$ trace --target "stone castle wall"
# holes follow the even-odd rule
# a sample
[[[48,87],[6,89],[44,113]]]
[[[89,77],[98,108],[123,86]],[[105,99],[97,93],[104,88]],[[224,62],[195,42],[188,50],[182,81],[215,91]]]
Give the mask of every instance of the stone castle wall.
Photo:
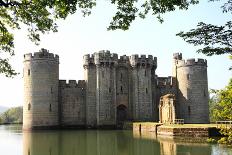
[[[69,80],[68,84],[67,82],[66,84],[66,80],[60,80],[59,82],[60,96],[61,118],[60,122],[61,126],[85,126],[86,122],[86,85],[84,80],[76,82],[75,80]]]
[[[147,56],[143,55],[121,56],[118,59],[118,55],[107,51],[102,51],[89,55],[84,55],[83,59],[84,75],[85,79],[80,81],[70,80],[67,84],[65,80],[59,80],[59,57],[50,53],[43,48],[41,51],[34,54],[25,54],[24,59],[24,129],[40,127],[65,126],[84,126],[90,128],[94,128],[104,126],[114,126],[121,122],[128,120],[135,121],[159,121],[159,99],[166,94],[172,94],[176,96],[176,118],[184,119],[186,123],[207,123],[209,119],[208,114],[208,92],[207,69],[207,62],[203,59],[183,61],[181,54],[174,54],[173,65],[173,72],[172,76],[166,77],[158,77],[155,72],[157,67],[157,58],[150,55]]]

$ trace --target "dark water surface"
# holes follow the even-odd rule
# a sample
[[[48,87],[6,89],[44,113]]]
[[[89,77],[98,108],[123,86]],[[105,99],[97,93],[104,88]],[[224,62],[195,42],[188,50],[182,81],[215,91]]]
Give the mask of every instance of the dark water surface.
[[[232,148],[225,147],[217,145],[213,145],[199,142],[199,139],[195,139],[199,143],[193,143],[191,138],[187,138],[174,140],[169,137],[157,137],[153,134],[140,135],[139,133],[133,133],[132,131],[106,130],[74,130],[52,131],[23,132],[22,133],[21,126],[17,125],[9,125],[11,126],[0,125],[0,155],[232,155]]]

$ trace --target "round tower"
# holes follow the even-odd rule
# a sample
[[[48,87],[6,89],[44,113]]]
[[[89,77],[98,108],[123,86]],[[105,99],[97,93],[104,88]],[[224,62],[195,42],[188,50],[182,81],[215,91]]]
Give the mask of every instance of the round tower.
[[[177,84],[178,106],[178,114],[180,119],[184,119],[185,124],[186,123],[209,123],[209,107],[208,103],[209,99],[208,90],[207,67],[207,61],[203,59],[198,59],[197,61],[194,59],[188,59],[187,61],[180,59],[182,58],[177,58],[179,59],[176,59],[176,74]]]
[[[30,53],[24,55],[24,68],[23,72],[24,84],[24,95],[23,118],[23,129],[26,130],[57,127],[59,125],[58,116],[58,93],[59,71],[59,59],[58,54],[54,56],[51,52],[50,54],[46,49],[42,49],[38,52],[34,53],[34,56]]]

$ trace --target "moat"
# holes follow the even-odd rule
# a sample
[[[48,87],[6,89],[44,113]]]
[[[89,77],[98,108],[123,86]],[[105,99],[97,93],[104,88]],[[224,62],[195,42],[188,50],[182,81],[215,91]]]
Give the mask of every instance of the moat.
[[[51,131],[22,132],[22,125],[11,125],[7,126],[3,125],[0,125],[0,154],[19,155],[180,155],[178,154],[185,155],[227,155],[232,154],[232,149],[230,148],[210,144],[197,141],[197,143],[192,142],[187,138],[181,140],[164,137],[157,137],[154,135],[139,135],[135,134],[130,130],[73,130]]]

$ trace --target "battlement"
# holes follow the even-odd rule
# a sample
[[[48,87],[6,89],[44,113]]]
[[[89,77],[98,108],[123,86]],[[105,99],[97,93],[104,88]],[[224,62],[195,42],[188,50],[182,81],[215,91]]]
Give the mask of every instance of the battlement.
[[[103,63],[107,63],[112,64],[117,63],[118,59],[118,54],[114,53],[109,53],[111,52],[107,50],[104,50],[94,53],[94,61],[96,65],[99,65]]]
[[[85,89],[85,85],[86,86],[85,80],[78,80],[78,84],[76,80],[69,80],[67,83],[66,80],[59,80],[59,86],[62,88],[78,88]]]
[[[87,54],[83,56],[83,66],[88,66],[90,64],[94,64],[94,55]]]
[[[173,59],[180,60],[182,60],[182,53],[174,53],[173,55]]]
[[[207,66],[207,60],[205,59],[199,59],[201,58],[196,59],[192,58],[193,59],[182,60],[178,60],[177,63],[177,67],[192,66],[196,65],[203,66]]]
[[[130,59],[130,65],[131,63],[132,67],[141,66],[139,65],[144,66],[154,66],[156,69],[157,65],[157,57],[153,57],[152,55],[148,55],[146,58],[146,55],[141,55],[139,58],[138,54],[134,54],[136,55],[132,55],[128,58]]]
[[[157,80],[157,86],[159,87],[172,86],[173,84],[173,77],[171,76],[167,76],[169,77],[158,77]]]
[[[49,53],[49,51],[43,48],[38,52],[33,53],[35,54],[30,53],[24,54],[24,61],[38,60],[43,59],[48,59],[52,60],[59,61],[59,56],[57,55],[52,54],[54,53]]]

